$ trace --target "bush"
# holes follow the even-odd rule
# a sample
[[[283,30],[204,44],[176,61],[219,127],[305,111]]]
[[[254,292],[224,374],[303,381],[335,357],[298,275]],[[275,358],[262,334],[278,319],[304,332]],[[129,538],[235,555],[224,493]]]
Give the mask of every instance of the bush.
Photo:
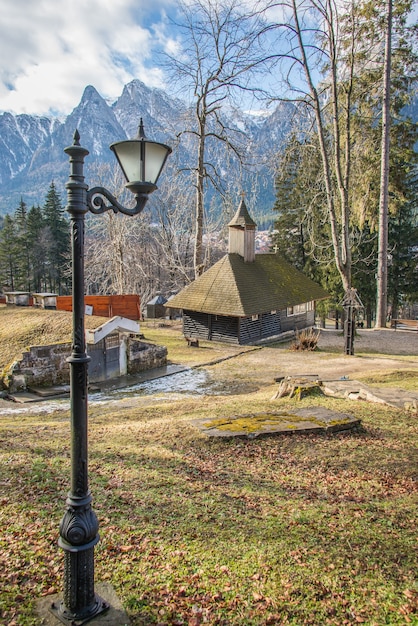
[[[300,331],[296,331],[296,337],[295,341],[291,344],[290,348],[295,351],[303,350],[304,351],[312,351],[316,350],[320,334],[320,330],[316,331],[312,328]]]

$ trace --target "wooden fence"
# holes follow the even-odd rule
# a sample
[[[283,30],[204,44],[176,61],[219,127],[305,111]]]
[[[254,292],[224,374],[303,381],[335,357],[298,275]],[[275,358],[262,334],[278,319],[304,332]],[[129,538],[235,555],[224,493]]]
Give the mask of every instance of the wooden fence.
[[[86,312],[93,315],[105,317],[121,316],[136,321],[140,319],[140,299],[139,295],[113,295],[99,296],[85,295]],[[57,296],[56,301],[56,306],[57,310],[72,311],[72,296]]]

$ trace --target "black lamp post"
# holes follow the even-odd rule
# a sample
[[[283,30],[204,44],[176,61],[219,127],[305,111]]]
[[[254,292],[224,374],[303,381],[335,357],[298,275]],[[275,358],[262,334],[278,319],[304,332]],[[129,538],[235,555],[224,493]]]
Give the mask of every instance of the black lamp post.
[[[354,346],[355,324],[355,314],[357,309],[365,309],[358,294],[356,289],[350,288],[345,293],[342,303],[345,311],[344,332],[344,351],[346,355],[354,355]]]
[[[96,187],[89,190],[83,175],[84,158],[90,153],[79,144],[80,135],[76,129],[73,145],[63,150],[69,155],[70,175],[66,185],[68,202],[67,207],[71,220],[73,340],[72,353],[68,360],[70,368],[71,426],[71,485],[66,504],[66,509],[60,525],[59,545],[64,551],[64,588],[62,601],[50,609],[62,623],[73,626],[80,626],[107,610],[110,606],[94,592],[94,547],[99,541],[99,524],[91,505],[92,499],[88,484],[87,404],[88,400],[88,357],[86,351],[84,317],[84,222],[87,211],[99,214],[111,209],[131,216],[140,213],[146,204],[149,194],[157,189],[156,183],[172,148],[146,139],[141,119],[137,139],[115,142],[110,147],[115,154],[127,180],[126,187],[135,194],[136,204],[131,210],[120,205],[109,191],[101,187]],[[106,204],[103,197],[111,203]]]

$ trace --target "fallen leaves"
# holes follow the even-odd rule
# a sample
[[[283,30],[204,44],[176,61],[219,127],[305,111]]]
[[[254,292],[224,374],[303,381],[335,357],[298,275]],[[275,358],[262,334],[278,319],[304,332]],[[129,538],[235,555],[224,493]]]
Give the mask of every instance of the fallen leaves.
[[[380,408],[362,416],[368,426],[362,432],[336,437],[302,436],[250,442],[205,441],[187,423],[188,416],[203,410],[224,415],[226,402],[243,402],[243,398],[202,403],[194,398],[167,408],[129,409],[96,417],[90,423],[90,477],[95,509],[99,517],[101,541],[95,549],[97,580],[112,583],[128,612],[132,625],[157,624],[168,626],[248,626],[296,624],[300,626],[415,623],[417,612],[414,561],[416,511],[414,500],[413,468],[407,446],[415,442],[401,430],[406,417]],[[0,498],[0,564],[3,585],[0,597],[0,624],[34,626],[33,600],[61,591],[64,555],[57,545],[58,526],[63,513],[69,473],[68,424],[51,416],[41,425],[38,418],[0,425],[2,439]],[[259,402],[255,397],[245,396],[245,403]]]

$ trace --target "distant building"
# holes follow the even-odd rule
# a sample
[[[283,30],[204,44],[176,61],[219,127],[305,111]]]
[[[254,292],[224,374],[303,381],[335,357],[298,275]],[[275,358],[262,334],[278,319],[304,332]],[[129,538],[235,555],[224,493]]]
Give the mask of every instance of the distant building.
[[[4,293],[7,305],[24,306],[31,306],[33,302],[32,296],[31,296],[30,292],[17,291],[15,292],[6,292]]]
[[[167,299],[163,295],[159,294],[159,295],[155,296],[152,300],[147,303],[147,318],[152,319],[160,318],[164,318],[167,312],[165,304],[166,306]]]
[[[251,344],[289,331],[308,327],[314,325],[315,301],[327,298],[328,294],[318,285],[288,263],[277,253],[255,254],[255,237],[256,225],[250,216],[243,198],[235,215],[229,224],[229,240],[228,253],[201,276],[169,300],[168,306],[183,310],[183,332],[186,337],[243,344]]]

